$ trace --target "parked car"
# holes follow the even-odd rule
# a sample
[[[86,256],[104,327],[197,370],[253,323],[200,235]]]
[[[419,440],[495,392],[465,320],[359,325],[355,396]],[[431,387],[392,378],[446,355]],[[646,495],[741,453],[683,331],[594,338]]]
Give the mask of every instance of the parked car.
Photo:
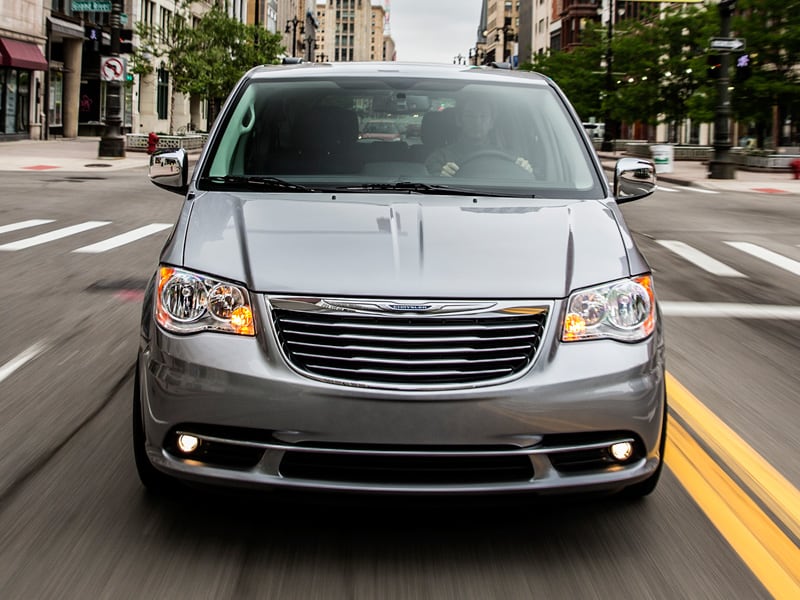
[[[386,141],[402,141],[402,135],[398,126],[394,121],[388,120],[376,120],[374,121],[369,121],[364,124],[363,129],[359,137],[361,139],[372,139]]]
[[[227,101],[190,176],[184,150],[159,151],[151,159],[151,181],[185,196],[182,210],[163,249],[144,298],[132,407],[134,456],[141,481],[153,491],[173,490],[180,481],[236,486],[417,494],[548,493],[603,491],[641,497],[655,489],[662,468],[666,435],[664,340],[653,275],[627,227],[619,205],[653,193],[656,173],[651,161],[622,157],[610,184],[572,106],[552,80],[534,73],[444,65],[338,63],[257,67],[245,74]],[[378,144],[359,140],[358,114],[387,96],[403,99],[407,93],[447,109],[427,111],[420,144]],[[432,155],[451,153],[458,165],[452,176],[428,166]],[[468,127],[493,117],[484,142],[465,142]]]

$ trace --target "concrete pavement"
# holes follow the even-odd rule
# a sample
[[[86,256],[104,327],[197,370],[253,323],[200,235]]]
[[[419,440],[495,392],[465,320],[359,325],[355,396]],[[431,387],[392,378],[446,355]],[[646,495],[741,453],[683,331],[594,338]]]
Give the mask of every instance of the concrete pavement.
[[[146,153],[127,151],[124,158],[98,158],[100,137],[79,137],[75,138],[61,138],[47,141],[27,140],[0,142],[0,171],[53,171],[76,172],[105,172],[147,166],[149,157]],[[800,194],[800,180],[794,179],[791,173],[737,171],[735,179],[731,180],[708,179],[707,165],[698,161],[674,161],[671,173],[658,173],[658,180],[662,185],[694,186],[720,191],[737,191],[778,194]],[[605,168],[611,171],[616,160],[625,156],[621,153],[598,153]]]

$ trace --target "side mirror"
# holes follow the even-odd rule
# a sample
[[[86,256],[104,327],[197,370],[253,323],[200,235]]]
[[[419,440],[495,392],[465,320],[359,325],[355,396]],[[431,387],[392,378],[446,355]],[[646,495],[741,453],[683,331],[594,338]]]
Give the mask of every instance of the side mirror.
[[[613,187],[613,194],[618,204],[637,200],[645,197],[655,192],[656,182],[655,164],[650,160],[635,158],[622,158],[617,161],[615,167]]]
[[[188,153],[182,148],[174,150],[169,149],[157,151],[150,156],[149,175],[150,180],[157,186],[172,192],[185,195],[188,189]]]

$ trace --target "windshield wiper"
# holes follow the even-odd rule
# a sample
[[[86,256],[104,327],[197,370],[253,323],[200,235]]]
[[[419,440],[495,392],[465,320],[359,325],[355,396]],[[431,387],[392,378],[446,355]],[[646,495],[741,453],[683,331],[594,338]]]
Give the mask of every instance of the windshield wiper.
[[[286,181],[279,178],[268,176],[240,176],[228,175],[226,176],[218,176],[204,177],[200,179],[200,184],[210,184],[218,186],[245,187],[249,189],[254,189],[266,191],[276,191],[315,192],[322,191],[317,189]]]
[[[454,195],[477,196],[505,197],[510,196],[518,196],[518,194],[511,194],[492,192],[481,190],[469,189],[446,185],[421,183],[420,182],[402,181],[404,182],[384,183],[369,183],[354,185],[342,186],[336,189],[347,191],[356,191],[360,190],[369,191],[403,191],[409,193],[431,194]],[[534,194],[525,194],[524,197],[534,197]]]

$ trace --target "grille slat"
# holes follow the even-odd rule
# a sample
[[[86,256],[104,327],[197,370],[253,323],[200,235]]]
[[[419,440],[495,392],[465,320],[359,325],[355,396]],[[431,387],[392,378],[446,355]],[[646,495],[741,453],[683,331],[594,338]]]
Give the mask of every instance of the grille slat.
[[[409,338],[407,330],[407,336],[384,336],[364,334],[346,333],[340,333],[334,334],[322,332],[312,332],[287,329],[285,331],[286,335],[317,337],[332,339],[340,339],[370,341],[376,341],[392,343],[424,342],[429,343],[441,343],[445,344],[469,342],[515,340],[528,338],[530,334],[526,336],[517,335],[515,336],[465,336],[467,335],[440,337],[442,336],[430,337],[415,335]]]
[[[532,362],[543,336],[548,314],[547,307],[526,305],[531,314],[522,314],[509,309],[498,310],[495,303],[490,303],[493,309],[478,313],[467,303],[461,303],[465,308],[459,312],[409,314],[375,308],[374,300],[369,311],[345,310],[327,310],[320,305],[331,306],[325,301],[282,298],[270,301],[275,330],[282,349],[290,363],[306,374],[348,383],[386,387],[438,388],[497,381],[523,372]]]

